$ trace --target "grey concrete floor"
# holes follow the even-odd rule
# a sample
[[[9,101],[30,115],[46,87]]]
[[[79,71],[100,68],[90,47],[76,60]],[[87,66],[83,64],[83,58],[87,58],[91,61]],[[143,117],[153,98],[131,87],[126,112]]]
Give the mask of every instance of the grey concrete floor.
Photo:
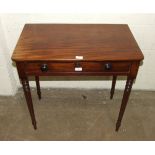
[[[115,125],[117,118],[123,93],[124,92],[116,90],[113,100],[109,100],[109,90],[102,90],[74,89],[42,89],[42,98],[40,101],[38,98],[35,89],[32,89],[32,95],[36,117],[38,129],[36,130],[33,129],[23,93],[21,89],[17,93],[15,97],[7,96],[9,97],[0,96],[0,140],[155,140],[155,92],[151,91],[132,91],[124,117],[119,132],[115,132]]]

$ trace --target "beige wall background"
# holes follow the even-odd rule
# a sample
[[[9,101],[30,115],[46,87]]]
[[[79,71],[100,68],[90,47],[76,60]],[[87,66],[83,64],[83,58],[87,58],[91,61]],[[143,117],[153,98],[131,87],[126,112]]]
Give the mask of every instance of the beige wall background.
[[[11,57],[13,51],[18,39],[23,27],[25,23],[117,23],[121,24],[122,23],[128,24],[144,55],[144,59],[143,64],[140,68],[136,81],[133,87],[133,89],[155,90],[155,52],[155,14],[0,14],[0,95],[14,95],[20,86],[21,87],[17,73],[16,67],[12,64]],[[90,89],[97,88],[102,88],[102,89],[111,87],[111,81],[109,80],[103,81],[100,77],[100,80],[97,78],[94,80],[90,78],[87,80],[81,78],[77,80],[62,78],[57,81],[56,78],[51,78],[50,81],[47,79],[41,82],[41,87],[56,87],[79,88],[86,88]],[[125,82],[121,79],[117,83],[115,88],[120,89],[124,88]],[[29,83],[33,88],[35,85],[34,80]]]

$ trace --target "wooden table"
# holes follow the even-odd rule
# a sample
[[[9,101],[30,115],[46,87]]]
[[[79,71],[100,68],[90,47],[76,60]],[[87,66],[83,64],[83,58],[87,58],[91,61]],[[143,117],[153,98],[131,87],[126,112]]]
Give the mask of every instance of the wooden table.
[[[116,125],[116,132],[119,129],[128,100],[131,90],[133,82],[136,77],[140,63],[140,61],[144,58],[142,53],[135,40],[128,26],[124,24],[26,24],[22,32],[12,56],[12,60],[16,62],[18,72],[23,88],[28,107],[34,128],[35,129],[37,128],[33,105],[31,95],[29,84],[28,76],[35,76],[38,96],[41,100],[41,94],[39,82],[39,76],[108,76],[113,76],[111,92],[110,98],[112,99],[114,94],[116,80],[118,75],[127,76],[127,79],[123,97],[117,122]]]

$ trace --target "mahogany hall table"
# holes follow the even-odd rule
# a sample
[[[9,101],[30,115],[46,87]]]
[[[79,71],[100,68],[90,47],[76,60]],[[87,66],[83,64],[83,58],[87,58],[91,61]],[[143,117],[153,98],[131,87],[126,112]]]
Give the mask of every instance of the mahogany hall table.
[[[135,40],[128,26],[124,24],[26,24],[24,27],[17,44],[12,56],[12,60],[16,62],[18,72],[23,88],[28,107],[34,128],[35,129],[37,128],[29,84],[28,76],[35,76],[38,97],[41,99],[41,94],[39,80],[39,76],[113,76],[111,92],[110,93],[110,97],[112,100],[114,92],[116,80],[118,75],[127,76],[127,79],[120,110],[116,124],[116,132],[119,129],[132,87],[133,81],[136,77],[140,63],[140,61],[144,58],[142,53]]]

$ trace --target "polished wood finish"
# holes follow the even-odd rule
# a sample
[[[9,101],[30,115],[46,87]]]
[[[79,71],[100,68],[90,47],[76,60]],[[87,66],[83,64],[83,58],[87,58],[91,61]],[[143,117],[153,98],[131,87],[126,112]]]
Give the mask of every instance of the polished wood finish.
[[[105,73],[106,75],[108,72],[119,73],[129,73],[131,64],[131,62],[95,62],[79,62],[81,61],[75,62],[69,62],[65,61],[67,62],[30,62],[26,63],[25,70],[26,70],[26,74],[30,75],[34,75],[38,74],[45,75],[46,77],[47,73],[49,76],[50,72],[52,76],[54,72],[55,73],[59,73],[61,72],[65,73],[69,72],[76,73],[75,68],[77,67],[81,67],[82,69],[83,70],[78,72],[82,72],[99,72],[103,74]],[[47,68],[47,70],[42,72],[41,67],[46,64]],[[111,66],[111,68],[109,69],[106,68],[106,64],[110,64]]]
[[[37,60],[44,61],[76,61],[75,56],[83,56],[83,61],[122,61],[126,60],[130,61],[143,59],[143,56],[128,26],[129,25],[115,24],[26,24],[23,30],[13,54],[12,59],[16,61],[39,61]]]
[[[18,73],[22,83],[26,100],[31,117],[33,126],[36,130],[36,121],[34,113],[32,100],[28,80],[28,76],[35,76],[38,97],[41,99],[41,94],[39,80],[39,76],[113,76],[112,89],[111,87],[110,98],[112,99],[114,94],[116,79],[119,75],[127,76],[127,81],[117,122],[116,125],[116,132],[119,129],[132,87],[133,81],[136,78],[140,62],[144,58],[142,53],[135,40],[128,26],[124,24],[26,24],[22,32],[12,56],[12,60],[16,62]]]

